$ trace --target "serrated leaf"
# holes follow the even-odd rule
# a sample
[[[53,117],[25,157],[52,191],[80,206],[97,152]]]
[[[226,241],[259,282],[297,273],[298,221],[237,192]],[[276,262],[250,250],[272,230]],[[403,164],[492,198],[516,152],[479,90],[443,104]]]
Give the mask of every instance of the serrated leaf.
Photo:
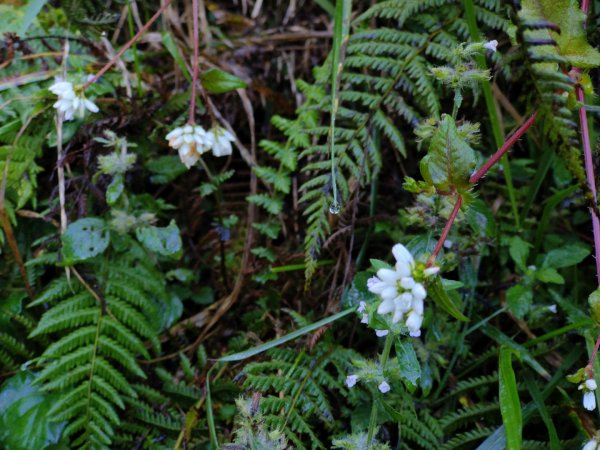
[[[532,288],[519,284],[508,289],[506,295],[508,305],[517,318],[521,319],[529,312],[533,298],[533,293]]]
[[[98,218],[84,218],[70,224],[62,237],[62,246],[63,264],[68,266],[80,262],[87,260],[104,252],[108,246],[110,241],[110,236],[104,221]]]
[[[123,179],[122,175],[115,175],[112,181],[107,188],[106,194],[106,198],[107,204],[111,206],[115,204],[118,200],[122,193],[124,189]]]
[[[151,226],[136,229],[136,236],[139,242],[143,244],[148,250],[155,252],[159,254],[177,259],[182,255],[182,243],[179,229],[175,223],[172,221],[167,227],[157,227]]]
[[[431,140],[427,155],[421,160],[420,167],[422,176],[429,184],[433,184],[437,189],[445,191],[451,190],[452,187],[458,190],[466,190],[470,188],[469,178],[475,167],[476,162],[474,150],[460,137],[454,121],[451,116],[444,114]]]
[[[586,248],[575,245],[568,245],[566,246],[552,250],[547,254],[544,260],[543,266],[547,266],[558,269],[575,265],[584,260],[591,252]]]
[[[564,284],[565,280],[554,268],[548,267],[543,267],[536,271],[535,275],[538,280],[545,283],[549,283]]]
[[[510,239],[509,248],[509,252],[511,257],[519,269],[524,272],[527,270],[527,259],[529,254],[530,244],[526,242],[518,236],[514,236]]]
[[[444,287],[440,278],[436,276],[427,284],[427,292],[433,301],[445,311],[456,319],[467,322],[470,320],[467,317],[463,315],[455,301],[451,299]]]
[[[575,67],[584,68],[592,68],[600,65],[600,54],[588,43],[585,26],[585,15],[582,11],[578,1],[574,0],[522,0],[521,5],[521,14],[530,21],[550,22],[557,25],[560,29],[560,33],[544,29],[535,31],[532,36],[536,38],[551,38],[557,42],[557,47],[547,46],[546,52],[559,54]]]
[[[415,352],[412,343],[406,340],[397,340],[395,345],[397,357],[400,369],[400,377],[407,387],[410,392],[414,392],[417,386],[417,382],[421,377],[421,368]]]
[[[218,94],[228,92],[237,89],[243,89],[246,87],[246,83],[236,76],[216,68],[212,68],[202,73],[201,80],[202,84],[207,91],[211,93]]]

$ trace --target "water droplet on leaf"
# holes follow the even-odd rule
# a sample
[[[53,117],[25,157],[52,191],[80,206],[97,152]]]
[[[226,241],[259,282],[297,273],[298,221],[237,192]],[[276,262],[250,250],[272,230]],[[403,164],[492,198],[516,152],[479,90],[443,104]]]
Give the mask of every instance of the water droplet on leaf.
[[[330,206],[329,207],[329,211],[330,213],[335,215],[339,214],[341,209],[341,205],[337,202],[332,202]]]

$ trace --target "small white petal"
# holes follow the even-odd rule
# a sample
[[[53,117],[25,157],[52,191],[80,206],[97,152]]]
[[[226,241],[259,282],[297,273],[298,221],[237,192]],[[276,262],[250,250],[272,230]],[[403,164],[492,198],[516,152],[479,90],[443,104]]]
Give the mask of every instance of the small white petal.
[[[366,314],[362,314],[362,316],[361,323],[366,324],[368,324],[368,315]]]
[[[423,299],[414,298],[411,306],[414,312],[422,316],[424,312],[424,304]]]
[[[415,286],[415,280],[411,277],[403,277],[400,282],[401,287],[405,289],[410,290]]]
[[[391,388],[389,384],[385,381],[384,381],[378,385],[378,388],[380,392],[385,394],[385,393],[389,392]]]
[[[414,337],[418,337],[421,333],[420,330],[423,320],[423,316],[417,313],[414,310],[410,312],[406,321],[406,325],[409,330],[409,334]]]
[[[401,244],[397,244],[392,248],[392,252],[397,262],[401,262],[411,264],[413,263],[413,258],[410,252]]]
[[[346,379],[346,384],[348,388],[351,388],[356,385],[357,382],[359,378],[357,375],[348,375]]]
[[[490,50],[494,52],[498,51],[497,50],[498,41],[496,40],[492,40],[483,45],[483,47]]]
[[[183,128],[179,127],[178,127],[174,129],[166,135],[165,139],[170,141],[171,140],[180,136],[183,134]]]
[[[547,307],[547,309],[551,312],[555,314],[557,313],[557,306],[558,305],[554,304]]]
[[[393,311],[394,311],[395,307],[393,299],[386,299],[379,305],[377,310],[378,314],[382,315],[387,314]]]
[[[359,304],[359,306],[357,310],[360,313],[364,312],[365,309],[367,305],[366,306],[366,302],[362,301],[360,301]]]
[[[401,308],[396,307],[394,314],[392,318],[392,323],[395,324],[399,322],[403,319],[404,313]]]
[[[394,299],[394,304],[396,309],[403,313],[404,313],[410,310],[414,302],[413,297],[410,293],[404,293]]]
[[[422,300],[426,298],[426,291],[424,287],[421,283],[417,283],[412,290],[412,293],[414,298],[418,298]]]
[[[177,149],[183,145],[184,143],[184,136],[182,135],[178,135],[169,141],[169,144],[172,148]]]
[[[389,299],[393,299],[398,296],[398,292],[396,287],[394,286],[388,286],[380,293],[381,297],[385,300]]]
[[[427,268],[424,270],[424,274],[426,277],[437,274],[440,270],[440,267],[436,266],[432,266],[432,267]]]
[[[192,134],[183,134],[183,141],[188,144],[190,144],[194,142],[194,138]]]
[[[586,443],[582,449],[583,450],[597,450],[598,446],[598,441],[597,443],[596,439],[592,439]]]
[[[183,132],[186,134],[190,134],[194,132],[194,127],[192,125],[188,124],[183,127]]]
[[[453,242],[447,239],[444,242],[443,246],[448,249],[452,247],[453,243]]]
[[[412,272],[412,267],[409,263],[403,262],[397,262],[395,266],[396,272],[397,272],[399,277],[401,278],[406,277],[410,277]]]
[[[389,334],[389,330],[375,330],[377,338],[378,337],[384,337],[388,335]]]
[[[593,390],[597,389],[597,384],[595,380],[596,379],[588,379],[585,381],[585,385],[588,390]]]
[[[90,100],[84,99],[83,101],[85,106],[89,111],[93,113],[97,113],[99,110],[98,106]]]
[[[377,272],[377,276],[384,282],[393,285],[401,278],[397,271],[392,270],[383,268],[384,269],[379,269]]]
[[[591,392],[585,392],[583,396],[583,405],[585,409],[591,411],[595,409],[596,405],[596,399],[594,393],[590,391]]]
[[[374,277],[369,278],[367,282],[367,287],[369,291],[376,294],[380,294],[387,286],[387,284],[381,281],[378,277],[374,276]]]

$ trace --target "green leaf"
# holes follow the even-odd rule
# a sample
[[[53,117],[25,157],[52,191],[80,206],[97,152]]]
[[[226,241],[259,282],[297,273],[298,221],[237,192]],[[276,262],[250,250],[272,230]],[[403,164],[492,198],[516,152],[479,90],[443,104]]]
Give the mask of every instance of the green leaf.
[[[586,18],[577,0],[522,0],[521,5],[521,14],[531,21],[551,22],[559,26],[560,33],[545,29],[537,30],[531,36],[535,38],[553,38],[557,43],[558,49],[548,45],[545,51],[549,53],[557,53],[574,66],[581,68],[592,68],[600,65],[600,53],[593,48],[587,41],[585,22]]]
[[[453,187],[460,191],[470,189],[469,179],[475,167],[476,162],[474,150],[460,137],[453,118],[445,113],[431,140],[427,155],[421,160],[420,167],[422,176],[429,184],[433,184],[439,190],[448,191]]]
[[[413,347],[412,343],[406,340],[397,340],[395,345],[396,353],[400,369],[400,377],[407,387],[407,388],[411,393],[415,391],[418,381],[421,377],[421,370],[420,365]]]
[[[162,32],[161,37],[162,41],[168,51],[173,58],[180,69],[182,73],[188,82],[192,81],[190,74],[186,66],[185,61],[182,56],[172,36],[169,32]]]
[[[67,422],[56,422],[48,413],[58,396],[41,391],[39,387],[33,385],[36,376],[30,372],[21,371],[7,380],[0,388],[0,447],[6,450],[39,449],[44,449],[53,444],[59,443],[62,431]]]
[[[517,318],[521,319],[529,312],[533,298],[533,293],[532,288],[519,284],[508,289],[506,294],[507,296],[507,303],[511,310]]]
[[[26,7],[24,16],[18,34],[22,36],[26,33],[28,29],[35,19],[43,7],[47,2],[47,0],[29,0]]]
[[[509,248],[509,252],[511,257],[516,264],[519,269],[524,272],[527,270],[527,259],[529,254],[530,244],[526,242],[518,236],[513,236],[510,240]]]
[[[182,254],[182,243],[179,229],[173,220],[168,226],[163,228],[151,226],[136,229],[136,236],[139,242],[143,244],[147,249],[156,253],[176,259],[180,258]]]
[[[588,299],[588,303],[591,309],[592,317],[596,323],[596,324],[600,324],[600,288],[598,288],[589,295]]]
[[[575,245],[569,245],[552,250],[547,254],[544,260],[543,266],[547,266],[558,269],[575,265],[584,260],[590,253],[589,249]]]
[[[87,260],[104,252],[108,246],[110,241],[110,237],[104,221],[98,218],[84,218],[70,224],[62,237],[62,248],[63,264],[69,266]]]
[[[107,204],[111,206],[115,204],[118,200],[122,193],[124,189],[123,179],[122,175],[115,175],[112,181],[107,188],[106,194],[106,198]]]
[[[458,306],[458,302],[456,302],[456,297],[451,299],[444,287],[440,278],[436,276],[427,284],[427,291],[432,300],[445,311],[456,319],[467,322],[470,320],[467,317],[463,315]]]
[[[236,76],[216,68],[211,68],[203,73],[201,78],[202,84],[207,91],[211,93],[218,94],[228,92],[237,89],[242,89],[246,88],[246,83]]]
[[[564,284],[565,280],[554,268],[548,267],[543,267],[536,271],[535,275],[538,280],[545,283],[549,283]]]
[[[146,162],[145,167],[154,174],[150,176],[150,182],[154,184],[165,184],[173,180],[183,173],[187,171],[187,168],[181,162],[179,156],[170,155],[166,155],[158,158],[153,158]]]
[[[219,358],[217,361],[222,362],[238,361],[243,360],[266,351],[270,349],[297,338],[348,315],[357,309],[353,307],[344,310],[338,313],[301,328],[293,332],[281,337],[241,352]]]
[[[371,265],[374,270],[377,271],[381,269],[387,269],[394,270],[393,266],[386,262],[378,259],[370,259]]]
[[[512,349],[503,346],[500,350],[499,363],[499,392],[500,408],[506,433],[507,448],[513,450],[520,450],[522,441],[522,414],[515,376],[512,365]]]

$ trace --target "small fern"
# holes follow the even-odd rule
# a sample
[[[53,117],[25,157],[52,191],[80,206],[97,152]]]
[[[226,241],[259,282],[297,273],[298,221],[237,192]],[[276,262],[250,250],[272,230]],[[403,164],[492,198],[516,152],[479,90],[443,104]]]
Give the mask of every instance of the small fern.
[[[136,360],[136,356],[150,357],[143,340],[151,342],[154,348],[158,349],[156,311],[153,301],[156,291],[150,291],[151,283],[146,283],[144,271],[141,266],[133,267],[114,261],[109,264],[98,264],[95,271],[94,292],[73,279],[70,285],[65,276],[53,282],[45,292],[28,306],[49,305],[49,309],[44,313],[30,337],[46,335],[56,336],[57,340],[46,348],[39,361],[45,365],[36,382],[43,384],[43,390],[63,392],[61,399],[53,405],[50,414],[57,420],[68,420],[63,436],[72,438],[73,446],[79,448],[97,449],[110,447],[115,431],[121,421],[118,411],[126,408],[125,397],[136,399],[138,395],[129,380],[147,378]]]

